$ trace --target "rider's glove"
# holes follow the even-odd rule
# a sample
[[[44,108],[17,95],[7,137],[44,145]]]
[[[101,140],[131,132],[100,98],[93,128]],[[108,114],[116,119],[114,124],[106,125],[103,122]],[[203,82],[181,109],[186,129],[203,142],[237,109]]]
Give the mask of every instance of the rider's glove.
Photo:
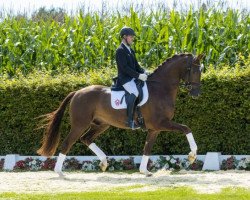
[[[150,75],[150,72],[149,71],[145,71],[144,74],[148,75],[146,76]]]
[[[148,76],[145,74],[140,74],[138,78],[143,81],[146,81]]]

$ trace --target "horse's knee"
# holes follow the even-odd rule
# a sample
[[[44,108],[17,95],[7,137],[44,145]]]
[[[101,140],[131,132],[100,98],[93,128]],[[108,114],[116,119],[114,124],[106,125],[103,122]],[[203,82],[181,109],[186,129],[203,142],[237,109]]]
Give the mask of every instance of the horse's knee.
[[[191,132],[191,130],[188,126],[184,125],[181,126],[183,126],[182,129],[184,134],[187,134]]]
[[[92,142],[91,138],[88,137],[88,134],[83,134],[85,135],[81,136],[80,141],[86,145],[89,146]]]

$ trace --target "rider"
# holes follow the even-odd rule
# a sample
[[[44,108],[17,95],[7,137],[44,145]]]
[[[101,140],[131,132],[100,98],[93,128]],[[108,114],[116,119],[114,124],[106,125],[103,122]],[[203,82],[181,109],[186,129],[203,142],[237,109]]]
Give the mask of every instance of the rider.
[[[121,45],[117,48],[116,53],[116,61],[118,68],[118,76],[117,83],[118,85],[122,85],[125,90],[130,94],[128,99],[127,112],[128,119],[127,124],[131,129],[135,129],[139,128],[135,123],[133,119],[135,101],[139,94],[135,83],[135,79],[139,79],[143,81],[147,81],[147,75],[144,69],[140,67],[136,59],[134,50],[130,47],[133,42],[135,36],[136,36],[134,31],[132,28],[128,27],[123,27],[120,31],[120,36],[122,40]]]

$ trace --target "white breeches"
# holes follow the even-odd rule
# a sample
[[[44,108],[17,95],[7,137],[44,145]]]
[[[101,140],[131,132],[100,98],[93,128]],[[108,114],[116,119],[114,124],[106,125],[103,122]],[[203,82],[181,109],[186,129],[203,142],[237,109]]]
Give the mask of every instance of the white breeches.
[[[137,98],[139,94],[139,93],[136,86],[134,79],[135,81],[134,77],[130,82],[125,83],[123,86],[125,90],[131,94],[134,94]]]

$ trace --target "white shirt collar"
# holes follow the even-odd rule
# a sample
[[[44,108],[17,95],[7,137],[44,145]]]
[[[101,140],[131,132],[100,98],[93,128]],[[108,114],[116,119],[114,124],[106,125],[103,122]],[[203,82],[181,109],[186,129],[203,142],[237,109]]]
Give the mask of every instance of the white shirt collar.
[[[131,54],[131,50],[129,46],[122,42],[126,47],[129,51]]]

